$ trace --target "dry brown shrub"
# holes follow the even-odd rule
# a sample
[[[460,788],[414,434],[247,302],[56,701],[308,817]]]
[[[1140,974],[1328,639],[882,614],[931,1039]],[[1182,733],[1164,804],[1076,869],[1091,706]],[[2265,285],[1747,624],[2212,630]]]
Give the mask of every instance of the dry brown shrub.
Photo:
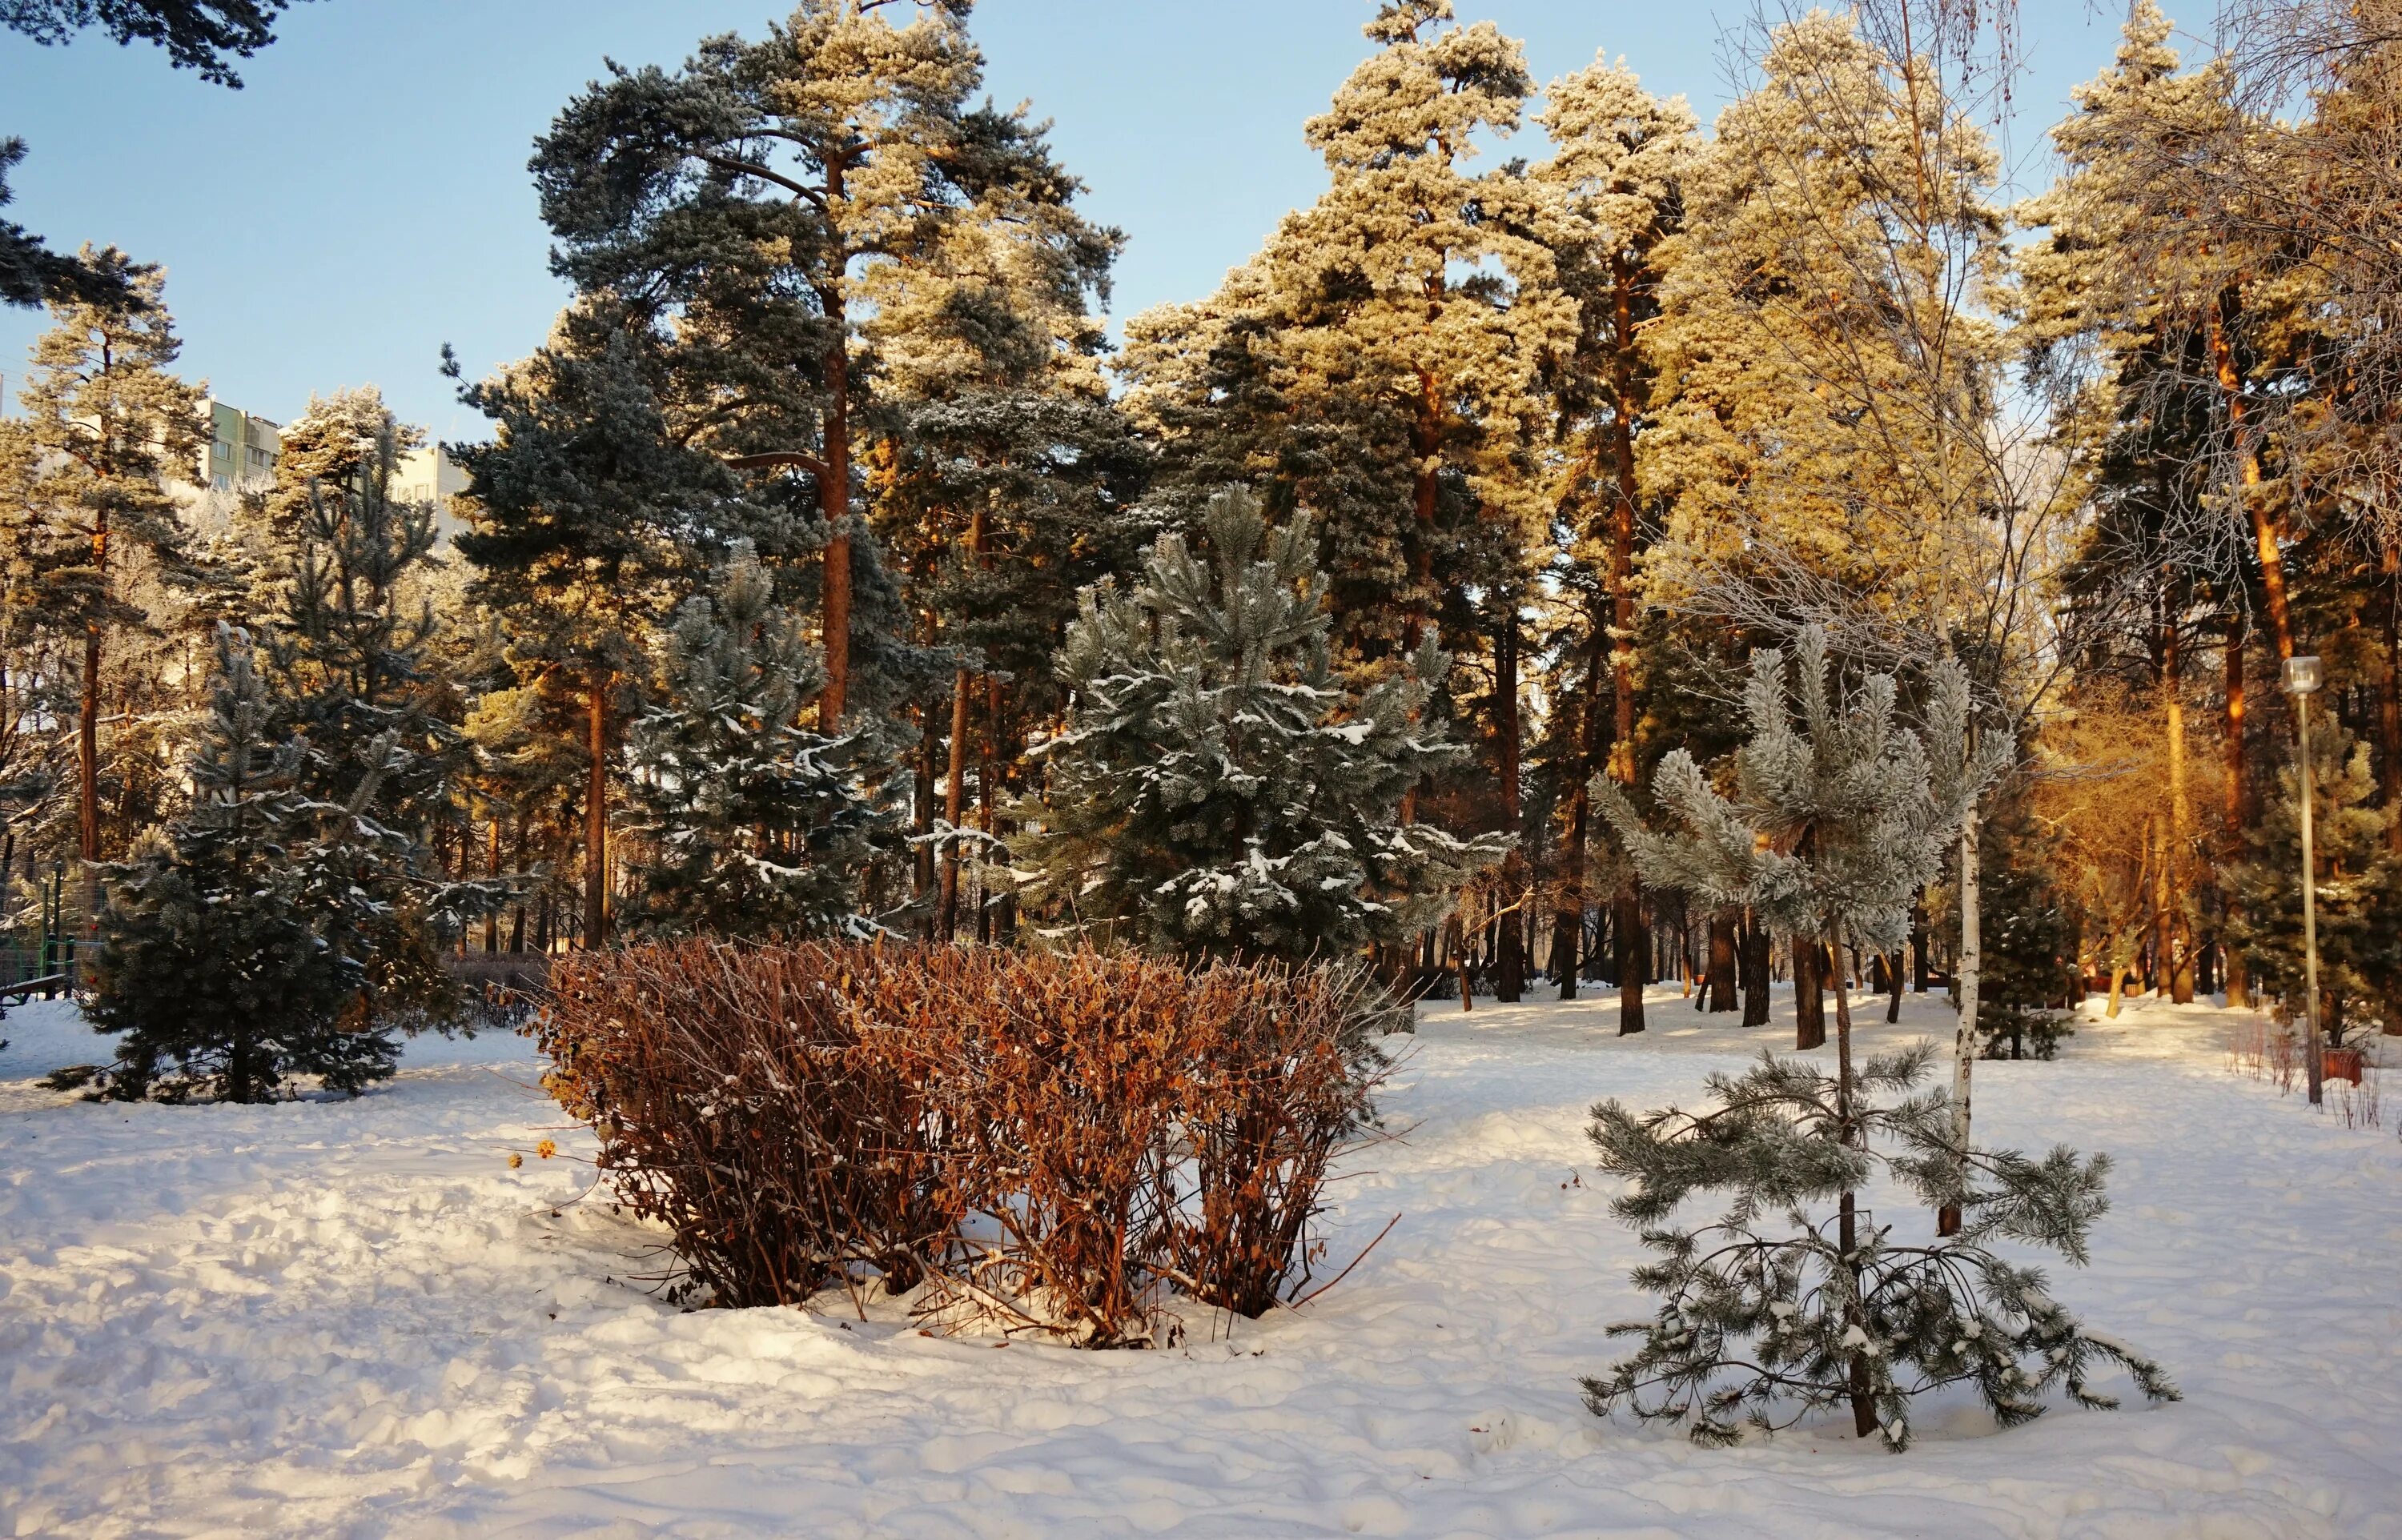
[[[1361,977],[1339,970],[1221,965],[1192,975],[1166,962],[1084,952],[1028,956],[995,949],[683,942],[560,958],[538,1034],[554,1061],[553,1093],[601,1135],[600,1162],[625,1203],[672,1231],[680,1292],[735,1306],[801,1303],[826,1288],[914,1290],[920,1317],[948,1325],[975,1320],[1100,1346],[1148,1341],[1173,1330],[1176,1295],[1256,1316],[1307,1275],[1321,1188],[1333,1155],[1366,1127],[1380,1059],[1362,1043],[1380,1004]]]

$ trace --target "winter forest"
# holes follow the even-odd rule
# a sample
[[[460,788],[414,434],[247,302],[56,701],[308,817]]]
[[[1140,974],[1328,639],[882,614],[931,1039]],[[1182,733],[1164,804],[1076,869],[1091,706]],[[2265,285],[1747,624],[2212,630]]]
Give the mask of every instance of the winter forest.
[[[537,351],[491,373],[442,360],[479,433],[439,446],[463,489],[430,498],[402,468],[438,446],[372,387],[327,388],[283,428],[271,473],[230,488],[194,482],[215,429],[177,339],[173,276],[134,254],[0,220],[0,301],[48,314],[0,428],[0,1029],[1,1344],[27,1367],[0,1398],[0,1508],[22,1533],[778,1533],[815,1508],[841,1533],[2402,1533],[2383,1341],[2401,1148],[2379,1116],[2380,1044],[2402,1021],[2402,17],[2387,0],[2244,0],[2174,19],[2140,0],[2062,115],[2020,97],[2016,9],[1912,0],[1724,17],[1733,90],[1710,122],[1608,50],[1551,80],[1468,0],[1363,2],[1357,67],[1299,124],[1324,178],[1212,292],[1113,318],[1111,268],[1135,235],[1097,223],[1042,111],[990,100],[969,0],[810,0],[664,64],[599,60],[527,162],[565,304]],[[294,14],[283,0],[0,0],[0,24],[41,45],[127,43],[229,89]]]

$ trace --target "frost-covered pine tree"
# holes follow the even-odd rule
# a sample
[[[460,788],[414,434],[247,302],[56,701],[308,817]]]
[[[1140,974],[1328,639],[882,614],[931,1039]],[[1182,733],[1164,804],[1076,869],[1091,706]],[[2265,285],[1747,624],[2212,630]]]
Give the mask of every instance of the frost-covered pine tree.
[[[2105,1159],[2056,1148],[2043,1159],[1956,1148],[1944,1093],[1916,1091],[1936,1057],[1929,1043],[1854,1064],[1846,991],[1838,983],[1836,1071],[1768,1055],[1746,1075],[1710,1077],[1711,1109],[1636,1113],[1614,1100],[1596,1106],[1591,1134],[1604,1169],[1633,1183],[1613,1207],[1659,1255],[1634,1280],[1663,1299],[1653,1320],[1612,1327],[1643,1340],[1635,1354],[1584,1384],[1591,1408],[1683,1421],[1697,1442],[1733,1442],[1746,1421],[1764,1431],[1848,1403],[1857,1435],[1908,1446],[1910,1398],[1944,1385],[1968,1382],[2005,1426],[2034,1417],[2055,1383],[2087,1407],[2116,1404],[2090,1384],[2095,1370],[2121,1367],[2154,1399],[2176,1394],[2155,1364],[2081,1327],[2044,1292],[2041,1272],[2008,1262],[1991,1245],[2004,1239],[2048,1247],[2082,1265],[2091,1226],[2105,1209]],[[1752,736],[1734,757],[1732,794],[1722,794],[1682,750],[1662,762],[1654,790],[1677,832],[1649,831],[1616,787],[1598,785],[1595,795],[1650,883],[1753,909],[1789,936],[1891,952],[1903,939],[1912,895],[1934,874],[1967,805],[1993,772],[1938,776],[1919,737],[1898,722],[1895,681],[1871,675],[1856,690],[1830,689],[1822,633],[1801,638],[1797,689],[1788,690],[1781,651],[1756,653],[1745,703]],[[1926,1246],[1898,1245],[1858,1197],[1881,1171],[1931,1207],[1957,1203],[1964,1218],[1956,1233]],[[1687,1198],[1717,1191],[1732,1199],[1721,1218],[1690,1229],[1673,1221]],[[1966,687],[1947,670],[1938,693]]]
[[[255,667],[248,636],[220,626],[211,708],[189,763],[192,804],[129,860],[110,865],[90,1013],[97,1028],[126,1033],[104,1082],[111,1096],[265,1101],[287,1093],[294,1076],[317,1076],[325,1087],[354,1093],[392,1072],[397,1051],[393,1038],[366,1010],[368,942],[382,915],[360,876],[393,859],[390,837],[368,814],[397,744],[381,738],[346,804],[320,803],[300,791],[306,745],[269,736],[278,706]]]
[[[1509,846],[1502,835],[1464,840],[1400,817],[1405,791],[1464,755],[1420,714],[1447,661],[1426,645],[1401,672],[1357,692],[1337,681],[1329,667],[1327,575],[1318,569],[1315,533],[1305,514],[1270,529],[1253,495],[1238,487],[1214,494],[1204,516],[1205,550],[1172,533],[1150,548],[1139,581],[1124,591],[1106,582],[1084,592],[1056,668],[1074,697],[1060,733],[1038,749],[1046,768],[1044,798],[1021,809],[1031,827],[1012,844],[1022,887],[1079,928],[1122,928],[1153,951],[1187,955],[1332,958],[1410,937],[1440,914],[1467,877],[1498,862]]]
[[[821,659],[796,619],[775,603],[771,576],[744,545],[725,571],[714,601],[697,596],[683,605],[665,642],[666,699],[638,721],[631,740],[636,820],[656,854],[643,872],[637,925],[655,931],[743,935],[818,935],[862,930],[860,881],[887,817],[853,772],[853,738],[826,736],[799,725],[800,713],[825,685]]]

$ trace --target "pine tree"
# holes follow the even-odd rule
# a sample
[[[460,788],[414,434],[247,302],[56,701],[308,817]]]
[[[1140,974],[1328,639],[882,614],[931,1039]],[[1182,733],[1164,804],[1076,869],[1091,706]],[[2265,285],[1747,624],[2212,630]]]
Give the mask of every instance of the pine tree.
[[[1387,0],[1364,30],[1379,50],[1357,68],[1305,131],[1331,172],[1328,190],[1285,221],[1258,256],[1206,304],[1137,319],[1129,327],[1130,406],[1170,435],[1170,462],[1194,492],[1231,477],[1260,481],[1277,512],[1292,502],[1308,508],[1329,540],[1346,655],[1391,656],[1416,648],[1483,529],[1523,563],[1549,522],[1535,455],[1549,428],[1539,375],[1548,353],[1570,344],[1575,309],[1559,289],[1548,236],[1554,198],[1516,163],[1472,171],[1481,138],[1514,133],[1534,89],[1520,46],[1488,22],[1456,25],[1451,0]],[[1466,635],[1490,634],[1489,616]]]
[[[141,39],[165,48],[172,67],[194,69],[203,80],[239,89],[242,84],[231,61],[250,58],[273,40],[273,21],[293,0],[10,0],[0,7],[0,24],[45,45],[63,44],[83,29],[97,25],[121,46]]]
[[[126,598],[128,569],[145,564],[172,573],[183,566],[186,535],[166,480],[193,461],[203,439],[202,393],[168,372],[181,349],[163,304],[160,274],[111,250],[86,254],[86,261],[120,278],[129,297],[121,303],[53,302],[53,327],[38,340],[22,399],[27,417],[13,429],[33,461],[22,488],[34,534],[33,576],[45,626],[76,633],[82,648],[77,749],[77,853],[87,867],[86,914],[91,914],[104,850],[101,721],[107,643],[124,633],[146,628],[151,616]]]
[[[7,0],[0,6],[0,26],[47,45],[62,44],[84,28],[99,24],[121,45],[141,37],[165,47],[173,67],[196,69],[203,79],[238,89],[242,83],[228,61],[251,56],[272,39],[271,21],[291,0]],[[87,253],[72,257],[50,251],[39,238],[12,222],[0,220],[0,305],[32,308],[47,303],[79,303],[111,309],[139,303],[125,269]],[[11,201],[6,175],[27,153],[21,139],[0,139],[0,208]]]
[[[1152,546],[1139,581],[1124,592],[1107,582],[1084,593],[1056,668],[1073,695],[1064,728],[1038,749],[1047,772],[1043,801],[1021,809],[1033,827],[1012,843],[1025,883],[1072,926],[1105,930],[1120,926],[1152,950],[1182,955],[1332,958],[1414,934],[1439,916],[1462,881],[1498,861],[1507,845],[1495,835],[1464,840],[1398,816],[1405,794],[1423,777],[1456,762],[1462,752],[1416,717],[1447,664],[1423,644],[1406,673],[1352,692],[1331,674],[1326,575],[1318,569],[1314,529],[1305,515],[1272,529],[1250,492],[1234,488],[1212,499],[1205,516],[1205,552],[1170,533]]]
[[[297,423],[261,514],[275,551],[263,575],[276,602],[265,648],[279,706],[274,730],[306,741],[298,788],[318,802],[346,805],[369,775],[377,778],[374,846],[393,859],[357,873],[378,916],[369,946],[369,1010],[380,1021],[448,1022],[456,1013],[459,994],[439,956],[469,918],[502,902],[506,889],[495,881],[436,882],[433,839],[450,817],[473,749],[449,714],[457,708],[434,655],[438,627],[431,589],[438,538],[432,505],[402,501],[394,484],[398,453],[415,439],[370,389],[316,401]]]
[[[191,807],[128,861],[111,864],[90,1014],[97,1029],[126,1033],[105,1083],[109,1095],[262,1101],[288,1093],[293,1076],[318,1076],[326,1088],[354,1093],[392,1072],[398,1050],[388,1029],[366,1015],[367,957],[379,907],[357,879],[392,858],[389,837],[367,817],[393,744],[383,739],[346,804],[319,803],[297,789],[307,750],[301,740],[269,738],[277,706],[256,667],[249,638],[236,628],[219,627],[211,708],[186,769],[193,790]]]
[[[547,347],[519,364],[462,392],[462,399],[495,420],[495,441],[455,449],[471,480],[466,507],[470,526],[453,543],[476,571],[468,595],[508,626],[508,662],[528,687],[576,702],[573,713],[545,714],[545,727],[573,736],[582,765],[583,935],[587,945],[602,944],[610,928],[610,816],[632,681],[645,667],[650,639],[691,584],[691,570],[730,521],[725,507],[735,492],[722,466],[673,441],[663,419],[654,362],[622,335],[606,310],[578,305],[560,316]]]
[[[13,221],[0,219],[0,304],[30,309],[52,302],[77,302],[100,306],[123,305],[130,296],[122,275],[83,258],[54,252],[39,237]],[[0,208],[14,199],[7,184],[7,173],[22,161],[28,150],[21,138],[0,139]]]
[[[1582,622],[1583,691],[1572,708],[1581,718],[1581,771],[1571,781],[1562,937],[1581,935],[1591,777],[1605,767],[1622,787],[1636,783],[1636,535],[1642,502],[1636,442],[1651,419],[1651,373],[1638,330],[1657,316],[1662,247],[1682,223],[1685,178],[1700,152],[1693,119],[1681,99],[1659,102],[1622,66],[1598,62],[1553,84],[1540,120],[1557,150],[1534,174],[1561,199],[1553,236],[1562,286],[1577,304],[1577,345],[1562,353],[1550,382],[1576,470],[1565,477],[1560,518],[1571,535],[1577,571],[1599,601]],[[1640,893],[1629,884],[1613,895],[1622,1034],[1642,1028],[1645,937]],[[1559,966],[1561,998],[1574,998],[1578,960],[1572,941]],[[1605,716],[1601,688],[1606,656],[1610,708]]]
[[[965,227],[1015,224],[1082,285],[1105,269],[1117,240],[1068,212],[1076,185],[1052,163],[1039,131],[1021,116],[973,105],[983,64],[964,27],[972,0],[922,5],[900,26],[878,0],[805,0],[757,43],[712,36],[680,71],[619,70],[570,103],[537,148],[533,168],[562,273],[589,299],[611,296],[629,337],[657,355],[676,442],[715,456],[752,482],[755,501],[814,507],[823,557],[819,595],[827,682],[818,700],[830,732],[852,708],[897,709],[906,689],[862,698],[852,656],[908,632],[898,606],[881,617],[853,599],[885,579],[852,507],[863,438],[872,436],[879,375],[929,334],[915,323],[946,309],[954,324],[985,302]],[[800,554],[780,522],[749,529],[763,561]]]
[[[1838,974],[1836,1073],[1768,1055],[1744,1077],[1712,1076],[1713,1111],[1636,1114],[1613,1100],[1595,1107],[1591,1134],[1604,1169],[1636,1184],[1613,1207],[1661,1257],[1634,1278],[1663,1299],[1652,1321],[1612,1328],[1643,1339],[1636,1352],[1585,1385],[1589,1406],[1686,1422],[1696,1442],[1732,1443],[1744,1420],[1769,1430],[1824,1408],[1849,1403],[1857,1437],[1879,1434],[1895,1451],[1910,1443],[1909,1399],[1943,1385],[1967,1382],[2005,1426],[2038,1414],[2040,1392],[2060,1382],[2081,1405],[2114,1405],[2087,1383],[2094,1365],[2121,1365],[2148,1396],[2175,1395],[2156,1365],[2082,1330],[2043,1290],[2040,1272],[2006,1262],[1989,1244],[1999,1238],[2046,1246],[2081,1265],[2088,1230],[2102,1211],[2106,1160],[2057,1149],[2043,1160],[1958,1148],[1941,1093],[1911,1094],[1935,1060],[1930,1044],[1854,1064],[1847,992]],[[1654,794],[1679,832],[1651,832],[1614,784],[1599,784],[1595,796],[1650,882],[1752,910],[1802,945],[1853,942],[1878,953],[1899,949],[1913,896],[1938,872],[1946,845],[1998,763],[1973,761],[1968,774],[1939,778],[1921,736],[1899,724],[1895,680],[1872,674],[1855,691],[1829,688],[1823,635],[1805,630],[1790,693],[1781,651],[1757,652],[1745,702],[1752,737],[1735,756],[1731,794],[1718,791],[1682,750],[1662,761]],[[1882,1171],[1929,1205],[1957,1208],[1963,1222],[1934,1246],[1895,1246],[1858,1194]],[[1934,734],[1946,736],[1966,708],[1967,679],[1956,664],[1937,676]],[[1689,1196],[1728,1191],[1732,1205],[1716,1224],[1687,1230],[1668,1222]],[[1834,1199],[1833,1232],[1814,1207]]]
[[[666,639],[666,697],[635,723],[630,749],[638,827],[656,854],[644,872],[635,924],[647,930],[731,936],[808,936],[866,932],[861,884],[872,854],[869,844],[889,821],[848,765],[853,744],[802,728],[798,714],[823,685],[822,663],[794,618],[773,603],[771,578],[743,547],[725,572],[714,601],[697,597],[684,604]]]
[[[2382,807],[2367,749],[2331,717],[2313,741],[2315,897],[2322,1025],[2330,1045],[2341,1047],[2347,1034],[2375,1019],[2389,1028],[2402,1024],[2402,859],[2385,838],[2390,813]],[[2299,772],[2289,757],[2256,825],[2247,832],[2245,855],[2224,877],[2236,902],[2229,911],[2230,941],[2244,952],[2258,987],[2282,1000],[2285,1013],[2302,1016],[2305,982],[2301,894]]]

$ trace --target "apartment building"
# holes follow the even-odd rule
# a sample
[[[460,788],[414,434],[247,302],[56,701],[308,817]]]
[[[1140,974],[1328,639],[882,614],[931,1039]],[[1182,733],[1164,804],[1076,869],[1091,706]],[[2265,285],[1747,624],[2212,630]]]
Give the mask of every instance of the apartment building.
[[[280,448],[279,424],[213,398],[207,405],[212,425],[209,441],[201,453],[198,483],[205,490],[235,494],[263,488],[271,483]]]

